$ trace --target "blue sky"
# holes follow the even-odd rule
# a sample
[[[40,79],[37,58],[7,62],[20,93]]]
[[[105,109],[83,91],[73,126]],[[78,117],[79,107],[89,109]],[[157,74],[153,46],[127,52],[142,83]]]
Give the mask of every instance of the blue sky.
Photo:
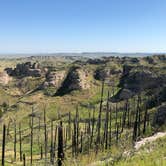
[[[114,52],[166,52],[166,0],[0,0],[0,53],[43,53],[50,52],[48,53],[57,52],[89,52],[97,51]]]

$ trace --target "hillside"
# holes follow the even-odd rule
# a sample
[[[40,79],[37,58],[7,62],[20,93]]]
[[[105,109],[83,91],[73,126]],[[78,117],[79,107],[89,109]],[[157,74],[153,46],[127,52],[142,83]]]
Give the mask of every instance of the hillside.
[[[152,151],[145,153],[146,149],[141,149],[137,152],[127,157],[122,155],[127,151],[132,151],[134,147],[134,143],[159,131],[165,131],[166,127],[166,55],[154,55],[143,57],[130,57],[106,56],[98,58],[92,58],[78,56],[37,56],[24,58],[10,59],[2,59],[0,62],[0,122],[2,127],[5,123],[6,129],[6,144],[5,159],[6,165],[21,165],[24,161],[22,157],[25,153],[27,164],[39,165],[56,165],[59,161],[57,154],[61,150],[64,155],[60,156],[63,161],[66,165],[90,165],[99,160],[111,160],[110,165],[135,165],[142,166],[142,158],[146,159],[144,165],[149,162],[148,157],[156,155],[161,166],[165,164],[165,159],[166,155],[164,149],[166,145],[164,141],[166,137],[156,141],[160,144],[155,143],[144,147],[148,149],[152,147]],[[3,127],[0,130],[0,142],[3,138]],[[161,151],[161,155],[155,151]]]

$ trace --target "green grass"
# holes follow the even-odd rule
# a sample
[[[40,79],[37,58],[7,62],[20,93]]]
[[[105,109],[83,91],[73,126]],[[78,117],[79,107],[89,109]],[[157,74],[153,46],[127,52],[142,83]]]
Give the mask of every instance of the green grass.
[[[166,137],[162,138],[161,138],[154,142],[148,144],[143,147],[137,152],[132,156],[125,158],[114,164],[114,166],[165,166],[166,164]]]

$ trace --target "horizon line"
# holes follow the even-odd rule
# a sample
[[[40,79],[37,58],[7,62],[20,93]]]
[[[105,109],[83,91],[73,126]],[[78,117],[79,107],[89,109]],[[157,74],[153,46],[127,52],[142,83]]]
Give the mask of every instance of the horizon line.
[[[116,51],[118,52],[114,51],[94,51],[80,52],[82,51],[78,52],[73,52],[75,51],[71,52],[65,51],[63,52],[28,52],[30,53],[26,52],[28,53],[24,52],[8,52],[10,53],[6,52],[0,52],[0,55],[36,55],[51,54],[166,54],[166,52],[140,52],[142,51],[138,52],[139,51],[133,52],[124,52],[118,51],[120,52]]]

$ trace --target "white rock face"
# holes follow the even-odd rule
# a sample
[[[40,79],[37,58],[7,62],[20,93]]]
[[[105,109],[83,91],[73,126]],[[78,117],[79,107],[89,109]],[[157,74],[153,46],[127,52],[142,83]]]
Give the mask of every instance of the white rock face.
[[[12,78],[5,72],[0,72],[0,84],[5,85],[7,85]]]
[[[43,84],[43,88],[45,88],[51,86],[58,88],[62,82],[65,76],[66,72],[67,71],[53,71],[55,72],[51,72],[47,74],[46,75],[46,79],[44,83]]]
[[[81,70],[77,70],[78,74],[79,74],[79,78],[80,82],[79,83],[81,88],[84,89],[89,89],[90,87],[90,83],[87,81],[88,77],[88,73],[85,71]]]

